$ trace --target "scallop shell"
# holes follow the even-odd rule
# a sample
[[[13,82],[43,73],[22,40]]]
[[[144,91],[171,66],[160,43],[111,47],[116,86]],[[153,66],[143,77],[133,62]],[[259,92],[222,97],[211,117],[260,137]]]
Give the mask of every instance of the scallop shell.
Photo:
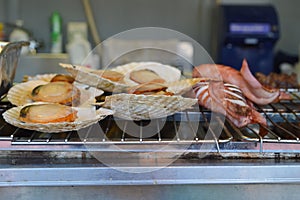
[[[23,105],[34,102],[31,98],[31,93],[33,89],[37,86],[42,85],[49,83],[50,82],[42,81],[46,79],[41,79],[43,80],[34,80],[23,83],[18,84],[14,86],[8,91],[7,98],[13,105],[19,106]],[[87,106],[95,102],[95,97],[98,96],[102,95],[104,92],[101,90],[91,87],[78,83],[74,83],[74,84],[80,91],[80,101],[79,105],[80,107]]]
[[[8,91],[7,96],[8,101],[14,105],[18,106],[23,105],[30,103],[34,102],[33,101],[31,98],[31,93],[34,88],[40,85],[43,85],[48,83],[48,82],[40,80],[33,80],[35,81],[30,81],[23,83],[18,84],[14,86]]]
[[[139,84],[130,79],[130,72],[138,70],[147,69],[153,71],[157,74],[163,79],[167,82],[174,82],[179,80],[181,76],[181,71],[178,69],[174,67],[167,65],[155,62],[133,62],[131,63],[125,64],[112,69],[114,71],[116,71],[125,75],[124,80],[125,84],[132,86],[137,85]]]
[[[77,111],[77,116],[78,118],[73,122],[48,123],[47,124],[33,123],[26,123],[19,120],[20,110],[24,107],[22,106],[17,106],[19,107],[14,107],[8,110],[3,113],[3,117],[6,122],[10,124],[20,128],[38,131],[43,132],[49,132],[53,133],[78,130],[89,126],[96,123],[101,120],[105,118],[106,116],[114,114],[113,113],[113,111],[108,109],[102,108],[96,110],[95,107],[74,107],[78,112]],[[31,104],[26,104],[29,105]]]
[[[27,79],[29,81],[38,80],[47,81],[45,82],[50,82],[53,77],[57,75],[58,74],[54,74],[55,73],[51,74],[40,74],[33,76],[28,76]]]
[[[167,87],[167,92],[169,92],[173,93],[177,95],[181,95],[191,90],[193,86],[202,80],[204,79],[200,78],[191,78],[189,79],[183,79],[178,81],[172,82],[167,84],[168,88]]]
[[[60,63],[59,65],[67,70],[75,79],[77,81],[84,84],[101,89],[105,91],[112,92],[119,92],[124,91],[129,87],[125,84],[111,81],[93,73],[95,70],[86,67],[75,65]]]
[[[107,96],[104,103],[103,107],[109,108],[115,111],[114,116],[128,120],[143,120],[159,118],[165,117],[190,108],[197,103],[197,99],[186,98],[179,96],[152,95],[146,95],[124,94],[114,94],[116,95]]]

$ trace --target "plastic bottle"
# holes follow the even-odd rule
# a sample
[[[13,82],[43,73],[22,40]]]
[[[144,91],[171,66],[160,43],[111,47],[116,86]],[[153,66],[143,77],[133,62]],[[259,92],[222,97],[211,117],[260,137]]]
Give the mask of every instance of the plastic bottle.
[[[53,12],[50,19],[51,27],[51,53],[62,53],[62,19],[59,13],[55,11],[56,12]]]
[[[72,64],[82,64],[85,59],[86,59],[88,55],[91,51],[91,46],[89,42],[79,33],[75,33],[72,40],[68,43],[66,47],[67,51],[69,54],[70,60]]]

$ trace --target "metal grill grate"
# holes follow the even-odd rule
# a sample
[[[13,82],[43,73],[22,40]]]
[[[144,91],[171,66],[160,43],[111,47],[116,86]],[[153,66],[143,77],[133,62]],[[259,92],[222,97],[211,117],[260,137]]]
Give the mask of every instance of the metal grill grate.
[[[139,129],[137,133],[133,136],[128,133],[129,121],[114,118],[111,116],[99,122],[99,125],[86,128],[78,132],[74,131],[70,132],[54,133],[44,133],[16,128],[6,123],[0,117],[0,141],[10,141],[10,149],[21,149],[48,150],[58,149],[79,150],[83,150],[85,145],[94,145],[96,150],[109,150],[109,145],[121,145],[129,150],[136,151],[137,146],[145,151],[151,150],[151,145],[190,145],[187,151],[194,152],[198,152],[201,145],[214,145],[213,151],[220,152],[279,152],[300,153],[300,96],[298,91],[291,91],[295,99],[290,101],[282,101],[278,103],[265,106],[257,106],[257,108],[266,118],[268,123],[268,127],[264,127],[268,130],[268,134],[263,139],[259,134],[259,125],[250,125],[240,129],[234,126],[231,122],[226,120],[224,126],[220,135],[209,129],[211,113],[201,107],[199,112],[190,111],[178,113],[165,119],[162,124],[161,119],[151,121],[156,129],[155,133],[149,137],[145,137],[146,134],[142,128],[150,122],[148,121],[135,122]],[[0,110],[1,114],[12,105],[5,103],[1,103]],[[222,116],[217,116],[214,122],[216,126],[222,126]],[[99,129],[101,127],[102,133],[98,135]],[[207,136],[208,132],[212,135]],[[178,127],[184,127],[183,129]]]
[[[133,136],[127,133],[127,129],[129,121],[119,119],[115,119],[112,117],[108,117],[104,120],[99,122],[99,126],[92,126],[78,132],[74,131],[70,132],[54,133],[45,133],[21,129],[17,129],[10,131],[12,134],[7,136],[13,140],[12,141],[13,144],[72,144],[95,143],[102,144],[109,143],[122,144],[127,143],[136,144],[140,144],[144,143],[148,144],[165,143],[163,142],[171,143],[169,142],[179,143],[177,142],[186,143],[200,142],[209,143],[220,143],[229,142],[233,138],[228,129],[225,129],[217,140],[217,136],[213,136],[213,139],[208,140],[204,138],[209,122],[206,114],[202,113],[205,120],[197,113],[182,112],[167,118],[162,127],[160,120],[153,120],[152,123],[156,124],[156,133],[150,137],[144,136],[143,125],[149,123],[148,121],[135,122],[140,128],[138,134]],[[186,132],[179,131],[177,126],[183,126],[187,128]],[[94,129],[97,128],[101,128],[104,134],[96,134],[93,132],[100,132]],[[200,124],[197,130],[194,129],[196,120]],[[221,127],[221,119],[215,123],[220,123]],[[193,117],[193,121],[189,118]],[[181,122],[177,120],[181,118]],[[6,124],[3,126],[11,126]]]

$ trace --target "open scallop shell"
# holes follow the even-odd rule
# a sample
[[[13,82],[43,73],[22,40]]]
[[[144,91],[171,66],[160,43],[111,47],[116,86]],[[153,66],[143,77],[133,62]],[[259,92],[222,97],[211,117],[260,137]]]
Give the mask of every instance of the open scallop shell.
[[[68,64],[60,63],[59,65],[67,70],[75,79],[77,81],[81,83],[85,84],[110,92],[118,92],[125,91],[128,87],[125,83],[114,82],[110,80],[93,73],[95,70],[82,66]]]
[[[130,79],[130,72],[145,69],[151,70],[157,74],[163,79],[167,82],[172,82],[177,81],[180,79],[181,75],[181,71],[178,69],[174,67],[167,65],[155,62],[134,62],[130,63],[113,68],[111,70],[116,71],[125,75],[124,80],[125,84],[132,86],[137,85],[139,84]]]
[[[52,73],[50,74],[40,74],[33,76],[27,76],[27,80],[29,81],[38,80],[49,82],[50,82],[52,78],[56,76],[57,74]]]
[[[104,103],[103,107],[110,108],[115,112],[114,116],[125,119],[130,120],[143,120],[159,118],[165,117],[190,108],[197,103],[197,99],[187,98],[180,96],[151,95],[146,95],[124,94],[114,94],[116,95],[107,96]]]
[[[40,80],[36,80],[34,81],[30,81],[23,83],[18,84],[14,86],[8,91],[7,96],[8,101],[14,105],[18,106],[27,104],[33,102],[33,101],[31,98],[31,93],[34,88],[40,85],[43,85],[48,83],[48,82]]]
[[[96,110],[95,107],[72,107],[77,110],[77,119],[73,122],[48,123],[47,124],[33,123],[26,123],[19,120],[20,110],[24,107],[22,106],[17,106],[19,107],[14,107],[10,109],[3,113],[3,117],[6,122],[17,127],[32,130],[43,132],[49,132],[54,133],[58,132],[71,131],[78,130],[89,126],[96,123],[101,120],[105,118],[106,116],[114,114],[113,113],[113,111],[108,109],[102,108]]]
[[[191,90],[193,86],[199,82],[205,80],[202,78],[191,78],[189,79],[183,79],[178,81],[172,82],[167,84],[168,88],[167,87],[167,92],[169,92],[173,93],[177,95],[181,95]]]
[[[43,80],[34,80],[23,83],[18,84],[12,87],[9,91],[7,95],[8,100],[14,105],[19,106],[23,105],[34,102],[31,98],[31,93],[33,89],[37,86],[42,85],[49,83],[50,82],[42,81],[46,79],[41,79]],[[102,95],[104,92],[101,90],[78,83],[74,83],[74,84],[80,91],[80,101],[79,105],[80,107],[87,106],[95,102],[95,97],[98,96]]]

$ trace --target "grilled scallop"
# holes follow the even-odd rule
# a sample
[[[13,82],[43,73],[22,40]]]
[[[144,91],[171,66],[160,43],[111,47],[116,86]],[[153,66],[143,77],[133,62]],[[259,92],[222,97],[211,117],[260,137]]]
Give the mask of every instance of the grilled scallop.
[[[151,70],[147,69],[144,69],[140,70],[132,71],[130,74],[130,79],[137,83],[141,84],[145,83],[150,82],[164,83],[165,81],[165,80],[161,78],[158,74]]]
[[[72,76],[64,74],[58,74],[54,76],[50,81],[51,82],[67,82],[72,84],[75,80]]]
[[[134,63],[130,63],[113,68],[112,70],[120,73],[124,74],[124,82],[129,86],[133,86],[144,83],[149,82],[167,83],[177,81],[180,79],[181,75],[181,71],[175,67],[155,62],[132,62]]]
[[[74,85],[67,82],[51,82],[49,83],[44,85],[40,85],[34,88],[31,93],[31,97],[33,101],[49,102],[53,103],[57,103],[69,106],[76,106],[79,104],[80,100],[80,90],[75,86]]]
[[[44,124],[47,123],[68,122],[72,122],[76,120],[77,116],[77,111],[75,110],[71,107],[63,105],[57,104],[37,104],[33,105],[29,105],[22,108],[20,112],[20,116],[19,117],[20,121],[28,123],[40,123]]]
[[[96,74],[102,77],[103,78],[108,79],[114,82],[122,82],[124,77],[124,75],[118,72],[113,71],[109,70],[98,70],[94,72]]]
[[[174,95],[174,93],[165,91],[167,88],[168,87],[161,83],[151,82],[147,82],[149,83],[144,83],[136,86],[130,87],[127,92],[130,94],[135,94],[152,95],[165,95],[170,96]]]

